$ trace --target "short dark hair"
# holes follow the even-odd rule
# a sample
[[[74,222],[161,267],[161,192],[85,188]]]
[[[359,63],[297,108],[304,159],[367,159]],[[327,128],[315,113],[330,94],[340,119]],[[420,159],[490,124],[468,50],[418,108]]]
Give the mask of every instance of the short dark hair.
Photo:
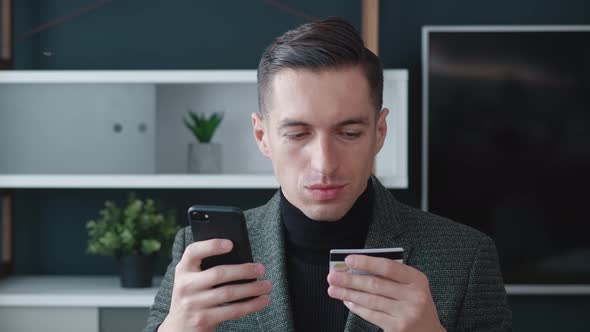
[[[259,63],[257,75],[258,85],[258,95],[259,107],[263,114],[267,112],[265,101],[273,78],[276,73],[284,69],[333,70],[353,66],[360,66],[366,76],[368,82],[373,105],[377,113],[381,110],[383,89],[383,68],[380,60],[375,54],[365,47],[362,39],[356,29],[344,19],[336,17],[332,17],[321,20],[304,24],[279,36],[264,52]]]

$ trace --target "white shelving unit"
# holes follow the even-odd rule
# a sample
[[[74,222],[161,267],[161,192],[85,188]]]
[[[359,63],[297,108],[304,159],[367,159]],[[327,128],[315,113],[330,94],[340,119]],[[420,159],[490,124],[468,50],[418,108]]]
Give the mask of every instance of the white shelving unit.
[[[0,71],[0,188],[276,188],[278,184],[273,176],[270,161],[259,153],[251,133],[250,114],[257,111],[256,70],[155,70],[147,71]],[[389,134],[376,163],[377,175],[388,188],[406,188],[408,184],[407,163],[407,86],[408,74],[406,70],[384,70],[384,107],[391,108],[388,120]],[[213,140],[222,144],[223,169],[220,174],[186,174],[187,146],[194,139],[181,121],[188,109],[203,112],[224,111],[224,120]],[[115,126],[123,129],[119,132],[114,131]]]
[[[258,110],[256,70],[222,70],[158,71],[0,71],[0,189],[39,188],[153,188],[172,189],[195,188],[278,188],[270,161],[261,155],[252,136],[250,114]],[[101,318],[101,308],[148,308],[152,303],[158,288],[136,290],[122,289],[116,277],[23,276],[0,279],[0,325],[2,330],[48,330],[97,332]],[[407,163],[407,70],[385,70],[384,107],[390,108],[388,137],[376,163],[376,174],[389,188],[404,188],[408,186]],[[186,174],[187,145],[195,139],[181,121],[189,109],[199,112],[224,111],[224,120],[212,140],[222,144],[222,169],[220,174]],[[7,193],[1,200],[9,205],[14,197]],[[4,220],[4,229],[10,229],[11,220]],[[69,326],[63,326],[64,321],[70,322]]]
[[[0,325],[3,331],[32,331],[45,330],[87,332],[99,332],[100,322],[106,319],[104,309],[116,310],[131,314],[136,310],[141,309],[147,310],[152,304],[158,289],[161,279],[154,279],[154,287],[141,289],[124,289],[120,287],[119,278],[111,276],[20,276],[0,279]],[[590,286],[584,285],[506,285],[507,294],[512,296],[563,295],[574,295],[587,296],[590,292]],[[143,323],[146,317],[142,315],[135,317],[139,323]]]

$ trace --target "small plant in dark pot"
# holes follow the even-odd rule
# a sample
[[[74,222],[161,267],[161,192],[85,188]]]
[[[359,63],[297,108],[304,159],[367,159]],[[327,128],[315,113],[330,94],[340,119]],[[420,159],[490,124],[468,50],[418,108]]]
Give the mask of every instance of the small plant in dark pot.
[[[163,252],[170,253],[171,246],[178,228],[176,224],[174,211],[170,210],[166,214],[162,213],[156,203],[151,199],[142,200],[137,198],[134,193],[130,193],[125,205],[121,208],[111,201],[106,201],[104,208],[99,211],[100,217],[96,220],[89,220],[87,226],[89,237],[87,251],[92,254],[115,256],[119,262],[122,287],[129,288],[151,287],[155,262],[157,254]]]
[[[182,119],[187,127],[192,133],[199,143],[189,143],[188,162],[188,171],[194,173],[221,173],[221,145],[218,143],[212,143],[211,140],[216,130],[223,119],[223,113],[217,112],[212,113],[208,118],[203,114],[197,114],[189,110],[189,119]]]

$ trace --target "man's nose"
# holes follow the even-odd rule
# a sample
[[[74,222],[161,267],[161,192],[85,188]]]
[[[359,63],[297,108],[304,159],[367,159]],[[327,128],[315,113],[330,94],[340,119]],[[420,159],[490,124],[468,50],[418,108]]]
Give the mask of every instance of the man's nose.
[[[311,154],[312,156],[311,161],[312,165],[312,169],[320,174],[325,175],[332,175],[339,165],[337,157],[337,153],[336,148],[334,143],[328,135],[317,135],[315,144],[313,144]]]

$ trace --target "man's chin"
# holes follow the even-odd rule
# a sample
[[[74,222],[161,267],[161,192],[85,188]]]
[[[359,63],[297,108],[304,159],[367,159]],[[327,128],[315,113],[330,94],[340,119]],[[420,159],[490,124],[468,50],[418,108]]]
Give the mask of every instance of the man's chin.
[[[302,210],[307,217],[314,220],[319,221],[338,221],[347,213],[349,209],[344,208],[339,204],[328,204],[328,202],[322,202],[303,210]]]

